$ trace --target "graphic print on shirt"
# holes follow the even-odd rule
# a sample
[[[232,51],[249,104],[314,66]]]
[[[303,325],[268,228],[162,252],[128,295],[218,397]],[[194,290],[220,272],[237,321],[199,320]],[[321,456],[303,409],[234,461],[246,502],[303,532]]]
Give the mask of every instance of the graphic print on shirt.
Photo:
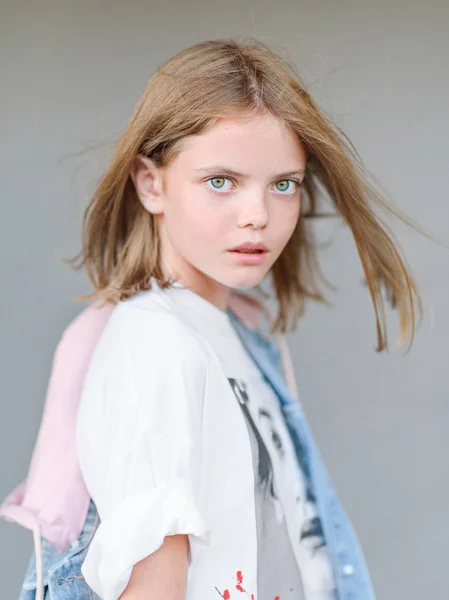
[[[241,380],[227,378],[244,416],[250,439],[254,471],[258,564],[257,579],[258,593],[255,600],[272,600],[277,597],[298,600],[330,598],[333,586],[332,576],[329,572],[323,533],[314,498],[306,477],[302,480],[292,481],[292,474],[297,466],[296,458],[283,437],[274,416],[267,407],[250,398],[247,385]]]

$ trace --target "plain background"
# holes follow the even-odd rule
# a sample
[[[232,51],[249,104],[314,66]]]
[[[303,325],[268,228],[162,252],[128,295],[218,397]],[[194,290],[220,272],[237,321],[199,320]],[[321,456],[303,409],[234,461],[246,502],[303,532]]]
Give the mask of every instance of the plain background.
[[[0,243],[1,265],[0,332],[1,415],[0,420],[0,495],[1,499],[25,476],[41,416],[53,351],[64,328],[81,308],[72,298],[89,290],[86,279],[60,262],[78,251],[81,213],[110,152],[105,143],[117,138],[147,81],[158,64],[186,45],[208,38],[255,35],[267,43],[286,48],[318,101],[350,136],[365,162],[400,208],[439,241],[449,244],[449,211],[447,179],[449,155],[449,3],[444,0],[339,0],[200,0],[69,2],[58,0],[10,2],[0,2],[0,170],[1,192]],[[397,322],[391,312],[391,350],[376,355],[374,318],[350,232],[324,222],[317,231],[321,239],[335,238],[333,245],[321,253],[325,273],[339,291],[328,295],[333,307],[312,306],[290,339],[303,402],[334,481],[361,538],[379,600],[417,600],[449,597],[447,550],[449,539],[449,403],[449,316],[449,251],[402,226],[395,228],[417,278],[433,300],[434,326],[427,315],[410,354],[403,358],[394,344]],[[4,600],[16,599],[32,546],[32,535],[16,525],[0,522],[0,596]],[[104,145],[83,154],[76,154],[99,142]]]

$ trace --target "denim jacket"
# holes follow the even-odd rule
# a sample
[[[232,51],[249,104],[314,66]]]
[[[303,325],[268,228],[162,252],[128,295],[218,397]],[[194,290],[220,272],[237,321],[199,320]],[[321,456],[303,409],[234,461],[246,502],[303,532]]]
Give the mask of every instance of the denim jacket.
[[[355,533],[334,489],[313,438],[300,403],[295,398],[282,376],[281,355],[279,346],[256,330],[248,327],[230,312],[231,320],[244,345],[267,381],[274,391],[278,399],[296,450],[297,457],[308,479],[319,509],[323,529],[336,583],[336,600],[374,600],[374,594],[362,552]],[[99,597],[90,590],[81,573],[81,568],[91,540],[99,523],[99,519],[92,500],[82,532],[66,552],[59,553],[53,545],[42,538],[42,566],[44,577],[45,600],[93,600]],[[33,554],[23,584],[20,600],[36,600],[37,577],[36,556]]]

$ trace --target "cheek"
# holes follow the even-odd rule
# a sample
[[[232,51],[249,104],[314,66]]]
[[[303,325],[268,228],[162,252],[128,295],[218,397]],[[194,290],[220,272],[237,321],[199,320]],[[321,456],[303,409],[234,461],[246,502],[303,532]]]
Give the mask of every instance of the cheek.
[[[166,222],[169,233],[175,243],[182,241],[195,247],[206,243],[210,245],[219,241],[229,230],[231,217],[224,204],[222,205],[214,199],[203,198],[200,194],[190,193],[186,190],[181,194],[177,195],[170,203],[169,210],[166,211]]]
[[[223,238],[229,235],[231,219],[228,211],[215,200],[210,201],[191,203],[187,217],[191,226],[191,235],[197,239],[206,242],[212,246],[223,241]]]
[[[194,220],[195,218],[196,227],[200,234],[214,239],[218,239],[227,232],[229,232],[229,227],[232,220],[231,216],[225,206],[221,206],[218,202],[211,201],[202,203],[196,206]]]
[[[273,232],[279,241],[286,243],[295,229],[300,213],[300,200],[287,203],[281,205],[277,204],[274,208],[271,217],[272,218]]]

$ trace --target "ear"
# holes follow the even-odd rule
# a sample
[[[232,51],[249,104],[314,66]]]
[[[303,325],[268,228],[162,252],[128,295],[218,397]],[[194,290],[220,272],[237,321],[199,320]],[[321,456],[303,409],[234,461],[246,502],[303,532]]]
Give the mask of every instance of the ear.
[[[146,210],[153,214],[163,214],[163,173],[161,168],[157,167],[151,159],[142,155],[138,155],[133,162],[130,173],[138,198]]]

